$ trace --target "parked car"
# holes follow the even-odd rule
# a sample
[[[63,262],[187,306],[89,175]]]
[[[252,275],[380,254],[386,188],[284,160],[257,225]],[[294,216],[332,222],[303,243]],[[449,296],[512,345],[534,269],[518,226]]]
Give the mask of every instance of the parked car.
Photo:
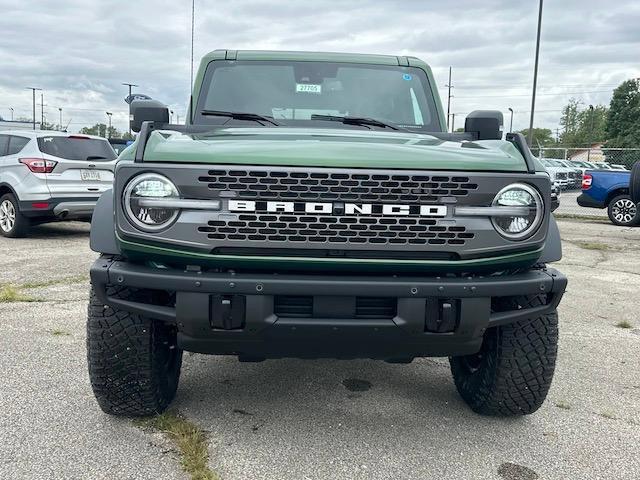
[[[104,138],[51,131],[0,131],[0,234],[7,237],[18,237],[26,235],[31,225],[65,219],[90,219],[99,195],[111,187],[116,156],[115,152]]]
[[[559,230],[550,211],[550,177],[533,157],[521,133],[511,133],[502,141],[502,114],[498,111],[472,111],[466,118],[464,132],[450,134],[429,65],[414,57],[301,52],[269,52],[217,50],[204,57],[195,81],[191,109],[184,125],[169,125],[169,108],[154,100],[132,100],[130,129],[139,133],[136,141],[118,159],[113,189],[100,197],[92,223],[90,245],[102,257],[92,265],[87,339],[89,378],[100,408],[109,414],[129,416],[158,414],[168,407],[177,392],[183,351],[237,356],[241,361],[260,361],[270,358],[369,358],[407,364],[417,357],[447,356],[459,394],[476,413],[495,416],[529,415],[542,405],[552,381],[557,349],[557,307],[566,288],[567,277],[547,264],[562,258]]]
[[[613,224],[623,226],[633,226],[640,223],[640,216],[637,205],[631,198],[629,188],[631,173],[627,171],[607,170],[590,170],[585,173],[582,183],[582,193],[577,197],[577,202],[580,206],[594,208],[606,208],[609,218]]]
[[[133,140],[130,140],[118,138],[110,138],[108,140],[111,146],[119,157],[120,154],[125,148],[133,143]]]
[[[552,183],[557,183],[562,190],[566,190],[572,185],[572,181],[569,177],[569,169],[549,159],[541,158],[540,157],[540,161],[544,167],[549,173],[551,177]]]
[[[573,165],[568,161],[563,159],[546,159],[551,160],[554,164],[558,164],[568,169],[567,173],[569,182],[569,188],[580,188],[583,172],[577,167]]]

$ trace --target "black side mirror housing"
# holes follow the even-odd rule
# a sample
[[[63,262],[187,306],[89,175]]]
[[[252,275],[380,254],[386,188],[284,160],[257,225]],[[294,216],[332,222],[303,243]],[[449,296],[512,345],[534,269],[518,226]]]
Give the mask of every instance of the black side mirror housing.
[[[130,104],[130,127],[132,131],[139,132],[144,121],[150,121],[162,124],[169,124],[169,110],[167,106],[157,100],[149,99],[140,99],[138,100],[132,100]]]
[[[499,111],[487,110],[478,110],[471,112],[466,118],[464,132],[473,134],[477,140],[498,140],[502,139],[503,114]]]

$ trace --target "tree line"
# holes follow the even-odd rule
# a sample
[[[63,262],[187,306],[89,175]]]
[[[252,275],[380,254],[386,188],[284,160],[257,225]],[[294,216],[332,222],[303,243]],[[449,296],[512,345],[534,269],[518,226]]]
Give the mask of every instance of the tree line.
[[[640,80],[632,79],[624,82],[615,89],[609,106],[603,105],[586,105],[579,99],[571,98],[568,103],[562,110],[560,121],[560,127],[556,134],[547,128],[533,128],[533,147],[541,146],[546,147],[558,145],[568,148],[585,148],[597,143],[603,143],[612,148],[640,148]],[[525,129],[520,132],[527,136],[529,129]]]

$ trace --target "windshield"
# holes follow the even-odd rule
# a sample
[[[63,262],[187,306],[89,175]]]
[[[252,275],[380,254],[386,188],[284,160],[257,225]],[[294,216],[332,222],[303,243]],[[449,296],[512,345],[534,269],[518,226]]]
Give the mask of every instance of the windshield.
[[[116,159],[116,154],[107,141],[85,137],[44,136],[37,139],[38,145],[41,152],[50,155],[61,158],[72,160],[108,161]]]
[[[280,126],[313,126],[333,128],[381,128],[380,126],[347,124],[320,118],[312,118],[312,115],[359,117],[378,120],[407,129],[430,132],[441,130],[430,85],[424,71],[414,67],[388,66],[342,63],[290,61],[214,61],[207,68],[196,110],[195,123],[200,124],[259,126],[258,122],[244,119],[202,114],[202,110],[251,113],[274,118]]]

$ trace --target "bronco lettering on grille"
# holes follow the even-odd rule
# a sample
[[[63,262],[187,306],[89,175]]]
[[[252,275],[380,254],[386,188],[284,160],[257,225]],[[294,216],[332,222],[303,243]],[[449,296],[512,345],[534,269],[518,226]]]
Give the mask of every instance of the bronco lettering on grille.
[[[400,216],[415,215],[426,217],[445,217],[447,213],[447,205],[414,205],[392,204],[370,204],[311,202],[258,201],[240,200],[229,200],[227,209],[231,212],[256,212],[279,213],[292,213],[296,212],[312,214],[363,215]]]

